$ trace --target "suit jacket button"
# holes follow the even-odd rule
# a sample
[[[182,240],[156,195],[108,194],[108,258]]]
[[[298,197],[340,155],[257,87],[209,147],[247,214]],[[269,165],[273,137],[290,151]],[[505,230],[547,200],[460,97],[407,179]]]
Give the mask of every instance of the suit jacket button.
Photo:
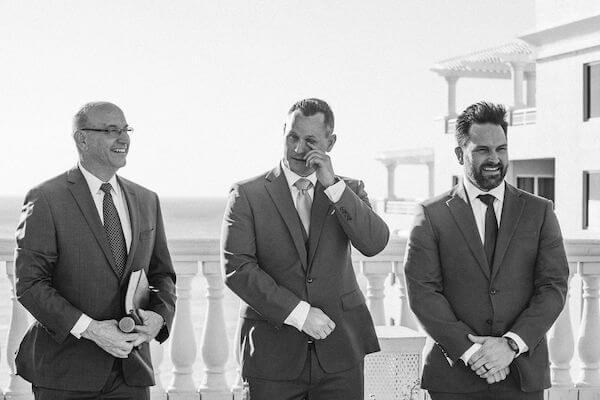
[[[494,295],[498,292],[494,289],[491,289],[490,294],[492,295]]]
[[[312,283],[313,282],[313,278],[309,277],[306,279],[307,284],[308,283]]]
[[[493,324],[493,321],[491,319],[487,319],[486,322],[486,324],[491,325]]]

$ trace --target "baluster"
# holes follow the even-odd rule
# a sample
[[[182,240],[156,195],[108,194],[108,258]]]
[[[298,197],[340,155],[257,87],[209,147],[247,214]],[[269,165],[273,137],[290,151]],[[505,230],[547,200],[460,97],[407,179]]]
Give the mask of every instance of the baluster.
[[[167,395],[162,384],[160,376],[160,368],[163,360],[163,356],[164,352],[162,345],[155,340],[150,343],[151,358],[154,371],[155,383],[150,389],[151,400],[167,400]]]
[[[573,381],[570,373],[571,363],[574,353],[574,338],[570,312],[571,300],[572,297],[570,287],[573,275],[573,271],[576,271],[576,263],[570,263],[570,272],[568,280],[568,290],[564,308],[548,333],[549,356],[551,363],[551,379],[553,387],[551,390],[570,387],[573,387]]]
[[[240,334],[241,326],[238,322],[237,326],[236,331],[234,338],[234,358],[235,360],[237,373],[236,380],[232,388],[233,400],[243,400],[243,392],[244,388],[243,383],[241,365],[241,355]]]
[[[5,399],[18,400],[26,400],[33,399],[33,395],[31,389],[31,384],[16,374],[15,357],[20,344],[27,330],[29,324],[28,317],[28,313],[22,305],[17,301],[14,274],[14,261],[6,261],[6,270],[11,286],[11,317],[7,341],[6,358],[9,371],[9,381],[4,396]]]
[[[583,282],[583,309],[578,344],[578,355],[582,365],[582,373],[580,378],[577,382],[577,387],[600,387],[600,320],[599,297],[600,271],[600,262],[580,262],[579,272]]]
[[[403,270],[403,262],[394,261],[394,267],[398,294],[400,301],[400,305],[398,317],[398,325],[406,327],[416,331],[420,328],[417,323],[416,318],[409,306],[405,282],[405,278]]]
[[[231,388],[228,386],[225,375],[225,368],[229,354],[227,335],[223,305],[224,291],[224,283],[220,261],[205,261],[202,266],[202,272],[207,282],[207,288],[208,308],[205,323],[203,328],[201,350],[205,368],[205,372],[199,390],[202,400],[231,400],[232,396]]]
[[[191,284],[192,280],[198,271],[198,261],[181,261],[176,263],[175,268],[177,275],[177,297],[176,310],[173,325],[173,330],[170,339],[170,353],[173,366],[173,377],[170,385],[167,391],[169,400],[179,400],[198,399],[198,395],[196,389],[193,379],[193,365],[195,361],[197,352],[191,316]]]
[[[367,305],[371,313],[375,325],[386,325],[385,318],[384,295],[384,285],[386,277],[391,271],[391,267],[390,262],[372,261],[361,261],[362,272],[368,281],[367,288]]]

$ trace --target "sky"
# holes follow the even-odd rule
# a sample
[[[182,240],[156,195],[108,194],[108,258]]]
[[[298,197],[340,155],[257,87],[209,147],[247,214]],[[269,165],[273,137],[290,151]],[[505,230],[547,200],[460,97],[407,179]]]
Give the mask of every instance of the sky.
[[[437,61],[505,43],[534,27],[534,0],[377,0],[238,1],[78,0],[0,0],[0,132],[3,150],[0,159],[1,195],[23,196],[29,188],[68,169],[77,163],[77,155],[71,135],[71,117],[83,103],[99,100],[113,101],[123,109],[129,124],[135,128],[127,163],[119,174],[158,192],[162,196],[225,196],[231,183],[260,174],[274,167],[283,154],[283,124],[289,106],[302,97],[318,97],[327,100],[335,114],[338,139],[330,155],[336,174],[363,179],[372,198],[384,197],[386,189],[386,170],[375,158],[380,151],[430,146],[440,135],[433,120],[446,114],[446,82],[428,69]],[[510,81],[472,80],[458,83],[458,110],[481,98],[510,103]],[[426,195],[425,167],[405,167],[397,172],[397,194],[408,197]]]

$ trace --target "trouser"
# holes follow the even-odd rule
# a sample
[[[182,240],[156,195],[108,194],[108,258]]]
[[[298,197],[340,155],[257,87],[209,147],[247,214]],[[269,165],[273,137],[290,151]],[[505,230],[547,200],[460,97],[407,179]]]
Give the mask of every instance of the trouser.
[[[362,400],[364,393],[364,362],[362,361],[350,369],[334,373],[328,373],[323,370],[318,360],[313,343],[309,342],[307,358],[302,372],[296,379],[279,381],[249,377],[245,378],[248,387],[250,400]]]
[[[520,390],[519,379],[515,370],[511,368],[511,372],[505,380],[494,384],[488,385],[487,389],[479,392],[463,393],[452,393],[436,392],[428,391],[432,400],[543,400],[543,391],[531,392],[524,392]]]
[[[41,387],[33,385],[32,389],[36,400],[150,400],[149,387],[144,387],[130,386],[125,383],[122,372],[121,359],[116,359],[107,381],[100,391],[67,391]]]

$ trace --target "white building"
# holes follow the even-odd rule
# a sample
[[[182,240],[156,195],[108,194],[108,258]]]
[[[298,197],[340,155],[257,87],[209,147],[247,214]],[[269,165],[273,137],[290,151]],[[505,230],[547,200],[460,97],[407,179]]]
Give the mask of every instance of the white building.
[[[377,158],[387,166],[389,174],[393,175],[394,165],[413,163],[426,163],[430,170],[429,186],[435,194],[447,191],[462,173],[461,167],[454,157],[454,130],[457,113],[461,111],[456,109],[456,90],[464,79],[512,79],[513,101],[509,106],[509,155],[511,160],[507,181],[513,185],[553,200],[564,233],[571,236],[579,234],[600,235],[600,2],[596,0],[536,0],[536,28],[506,44],[441,61],[432,67],[432,71],[445,78],[448,90],[448,114],[440,120],[438,138],[432,150],[433,164],[430,157],[414,157],[408,152],[384,152]],[[385,204],[389,211],[400,208],[392,201]],[[422,148],[415,153],[427,153]],[[482,100],[474,97],[471,102]]]

